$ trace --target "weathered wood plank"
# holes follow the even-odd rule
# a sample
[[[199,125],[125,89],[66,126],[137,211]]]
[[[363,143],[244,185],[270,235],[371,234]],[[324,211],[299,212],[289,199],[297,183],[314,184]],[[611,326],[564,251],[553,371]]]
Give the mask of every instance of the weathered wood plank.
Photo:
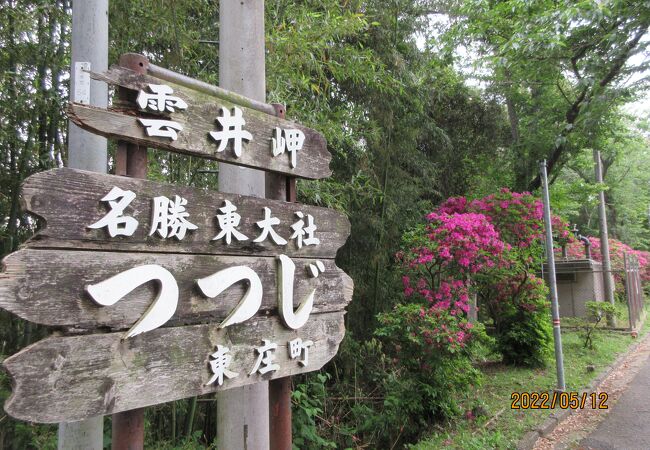
[[[69,118],[79,126],[92,132],[111,138],[126,140],[140,145],[193,155],[284,174],[293,177],[319,179],[331,176],[329,165],[331,158],[325,139],[320,133],[302,125],[248,108],[244,105],[233,103],[227,99],[214,96],[146,75],[139,75],[127,69],[115,66],[103,74],[93,74],[94,78],[122,87],[135,90],[145,89],[149,83],[168,85],[174,89],[174,96],[180,97],[189,105],[187,109],[170,113],[127,111],[110,111],[71,103],[68,109]],[[217,122],[222,107],[232,110],[236,106],[240,108],[246,121],[245,129],[253,135],[253,141],[244,142],[241,157],[235,157],[231,141],[224,152],[217,153],[218,144],[208,136],[211,131],[218,131]],[[274,127],[301,130],[305,136],[303,147],[298,153],[296,166],[291,168],[289,154],[274,157],[271,151],[271,141]],[[136,115],[146,118],[167,118],[181,124],[183,128],[175,141],[165,138],[147,136],[145,129],[137,120]]]
[[[24,182],[22,192],[23,208],[47,220],[46,225],[26,246],[36,248],[59,248],[212,254],[253,255],[274,255],[282,253],[292,257],[334,258],[338,249],[343,246],[350,232],[350,224],[345,216],[331,209],[198,189],[70,169],[55,169],[33,175]],[[150,237],[153,196],[165,196],[174,200],[175,194],[187,199],[188,220],[198,226],[197,230],[189,231],[181,242],[175,238],[162,239],[157,233]],[[114,186],[134,192],[137,196],[124,211],[124,215],[134,217],[139,223],[134,235],[110,237],[106,228],[96,229],[86,228],[105,216],[110,209],[106,202],[100,201]],[[242,220],[236,229],[249,238],[242,242],[233,238],[229,246],[223,239],[212,241],[221,231],[215,214],[222,214],[217,210],[224,205],[224,200],[228,200],[236,206]],[[290,240],[293,231],[290,227],[299,220],[295,212],[313,215],[316,228],[314,236],[320,240],[320,245],[304,245],[299,249],[295,239]],[[264,206],[270,207],[273,217],[280,219],[280,224],[274,227],[275,231],[289,243],[280,247],[269,238],[259,244],[252,241],[262,233],[256,223],[264,218]]]
[[[7,413],[20,420],[48,423],[79,420],[94,416],[115,413],[254,383],[264,379],[280,378],[319,369],[334,356],[344,335],[344,312],[313,315],[305,326],[297,331],[288,330],[275,318],[259,318],[253,321],[219,330],[215,324],[158,329],[132,339],[122,340],[118,333],[65,337],[50,337],[31,346],[4,361],[4,366],[13,379],[13,394],[3,405]],[[229,348],[233,358],[229,369],[240,375],[230,379],[224,378],[223,386],[206,385],[213,375],[209,367],[209,354],[215,351],[216,345],[224,345]],[[255,348],[262,345],[262,339],[270,339],[277,344],[274,362],[280,365],[280,370],[262,374],[247,375],[253,370],[257,356]],[[287,344],[295,338],[314,341],[309,350],[309,363],[306,368],[299,364],[299,359],[290,359]]]
[[[0,306],[26,320],[40,324],[84,330],[107,328],[118,330],[130,328],[143,314],[156,297],[158,289],[152,281],[136,289],[112,306],[97,306],[84,290],[85,286],[98,283],[129,269],[146,264],[157,264],[168,270],[176,279],[180,294],[176,313],[165,326],[211,322],[220,323],[239,302],[248,289],[241,281],[213,299],[205,297],[196,286],[196,281],[228,267],[243,265],[252,268],[259,276],[264,290],[260,314],[269,314],[277,310],[278,300],[278,261],[272,257],[247,257],[145,253],[73,251],[24,249],[9,255],[3,261],[6,270],[0,274]],[[316,289],[313,313],[342,310],[351,300],[353,285],[351,278],[338,268],[332,260],[322,260],[326,270],[313,279],[308,270],[308,263],[314,263],[315,259],[293,259],[296,266],[294,289],[294,306],[298,306],[309,294],[312,289]]]

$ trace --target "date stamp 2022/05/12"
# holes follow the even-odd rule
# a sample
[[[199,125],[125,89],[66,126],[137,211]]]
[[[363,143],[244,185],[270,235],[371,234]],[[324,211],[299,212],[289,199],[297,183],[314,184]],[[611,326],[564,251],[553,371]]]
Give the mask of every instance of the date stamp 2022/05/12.
[[[608,394],[605,392],[594,392],[590,393],[586,392],[562,392],[555,391],[551,392],[513,392],[511,395],[511,409],[555,409],[556,407],[562,409],[571,409],[575,410],[588,408],[595,409],[608,409]]]

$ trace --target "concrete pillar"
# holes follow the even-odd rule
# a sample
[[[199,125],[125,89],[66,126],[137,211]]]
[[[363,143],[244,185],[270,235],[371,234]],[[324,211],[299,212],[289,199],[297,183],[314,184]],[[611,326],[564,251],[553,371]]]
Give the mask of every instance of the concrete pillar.
[[[606,301],[613,305],[615,303],[614,292],[614,284],[611,269],[611,264],[608,237],[608,227],[607,223],[605,199],[603,190],[599,191],[599,226],[601,246],[601,251],[603,267],[603,276],[605,295]],[[595,163],[595,178],[597,183],[603,184],[602,165],[600,151],[594,150],[593,155]],[[608,315],[607,320],[609,326],[616,326],[615,316]]]
[[[70,96],[71,100],[78,101],[75,97],[75,92],[83,97],[84,85],[83,78],[78,80],[78,71],[74,70],[77,62],[89,62],[91,71],[105,71],[108,66],[108,0],[85,0],[72,2],[73,15],[72,19],[71,76],[71,85]],[[84,131],[69,121],[68,148],[68,167],[75,168],[103,173],[107,173],[107,143],[106,138]],[[108,88],[106,83],[98,81],[90,80],[89,105],[106,108],[108,101]]]
[[[74,0],[72,4],[71,86],[70,93],[71,100],[106,108],[108,100],[108,89],[105,82],[88,81],[88,77],[77,70],[77,63],[90,63],[90,69],[94,71],[106,71],[108,64],[108,0]],[[103,173],[107,173],[107,143],[105,138],[86,132],[69,122],[68,147],[68,167]],[[103,450],[103,417],[100,416],[82,421],[59,424],[58,437],[58,449],[63,450]]]
[[[260,0],[220,0],[219,71],[219,86],[260,101],[265,101],[264,1]],[[269,408],[268,381],[254,384],[217,393],[217,440],[219,448],[225,450],[255,449],[263,450],[269,448]],[[219,163],[219,191],[248,195],[263,198],[265,194],[265,172]]]

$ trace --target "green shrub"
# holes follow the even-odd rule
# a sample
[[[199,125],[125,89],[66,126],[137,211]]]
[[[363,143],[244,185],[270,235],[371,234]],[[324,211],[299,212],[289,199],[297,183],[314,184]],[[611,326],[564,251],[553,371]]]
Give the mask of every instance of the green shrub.
[[[375,334],[383,341],[386,353],[393,363],[392,370],[384,381],[385,400],[382,418],[387,422],[385,427],[398,427],[404,437],[412,437],[428,427],[432,423],[458,415],[461,411],[458,402],[470,387],[480,382],[480,373],[472,364],[473,348],[489,340],[482,326],[469,323],[466,318],[454,315],[448,310],[436,310],[427,314],[419,304],[396,305],[393,311],[378,315],[380,325]]]
[[[336,448],[336,443],[328,440],[319,435],[317,423],[317,418],[323,414],[323,403],[326,396],[325,382],[329,379],[329,374],[315,373],[306,377],[304,382],[296,385],[292,393],[292,425],[293,449],[317,449]]]
[[[530,366],[544,366],[551,353],[551,347],[552,329],[550,323],[550,314],[532,314],[522,313],[503,318],[501,322],[501,330],[497,335],[497,349],[503,356],[503,361],[507,364]]]
[[[479,281],[483,286],[491,282],[497,292],[485,297],[486,301],[485,305],[489,312],[495,327],[494,335],[497,345],[497,350],[502,354],[503,360],[506,364],[529,366],[545,366],[551,353],[552,330],[551,323],[550,304],[546,297],[548,291],[542,280],[533,275],[524,273],[517,276],[508,275],[501,283],[498,278],[490,278],[490,275],[497,275],[496,271],[491,274],[487,274]]]
[[[590,301],[585,303],[588,313],[588,321],[586,325],[584,325],[584,342],[583,347],[593,350],[594,349],[593,334],[600,322],[606,317],[620,317],[620,311],[613,305],[607,302],[600,302]]]

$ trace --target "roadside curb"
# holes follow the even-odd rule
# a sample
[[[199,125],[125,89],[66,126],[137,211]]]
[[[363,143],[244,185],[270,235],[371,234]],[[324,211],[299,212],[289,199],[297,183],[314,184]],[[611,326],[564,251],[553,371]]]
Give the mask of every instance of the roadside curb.
[[[543,422],[534,430],[526,433],[516,446],[517,450],[532,450],[540,437],[546,437],[563,421],[575,411],[567,409],[565,410],[557,410],[550,414],[548,418]],[[625,352],[620,355],[591,382],[586,389],[581,390],[580,393],[585,392],[589,394],[596,391],[603,382],[614,370],[618,369],[629,355],[638,349],[643,343],[650,342],[650,332],[646,336],[638,340],[629,347]]]

